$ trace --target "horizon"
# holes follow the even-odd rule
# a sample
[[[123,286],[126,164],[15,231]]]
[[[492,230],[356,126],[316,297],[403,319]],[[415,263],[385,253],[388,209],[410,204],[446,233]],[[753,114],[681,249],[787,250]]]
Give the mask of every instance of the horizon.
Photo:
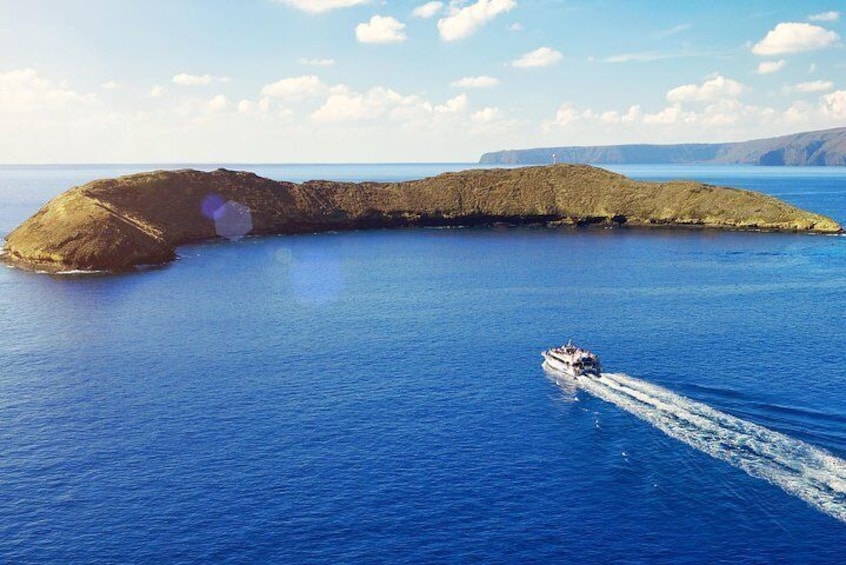
[[[716,3],[707,6],[667,4],[656,0],[602,3],[579,0],[472,0],[397,2],[362,0],[253,0],[241,3],[151,0],[147,2],[91,0],[72,6],[52,0],[0,4],[0,160],[9,165],[216,163],[267,164],[474,163],[486,152],[545,147],[733,143],[846,126],[846,85],[843,81],[844,17],[835,1]]]

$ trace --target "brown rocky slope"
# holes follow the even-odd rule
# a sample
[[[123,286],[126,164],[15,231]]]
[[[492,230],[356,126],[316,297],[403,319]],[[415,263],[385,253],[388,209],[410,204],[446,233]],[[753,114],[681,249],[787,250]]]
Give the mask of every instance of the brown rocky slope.
[[[564,225],[694,226],[727,229],[836,233],[842,228],[829,218],[800,210],[768,195],[736,189],[717,187],[689,181],[641,182],[601,169],[583,165],[556,165],[510,169],[471,170],[398,183],[310,181],[302,184],[274,181],[249,173],[219,169],[210,173],[191,170],[150,172],[90,182],[59,195],[7,236],[3,257],[6,262],[25,269],[53,272],[72,270],[125,270],[141,264],[159,264],[175,259],[177,245],[224,236],[252,234],[282,234],[399,226],[478,225],[498,222]]]

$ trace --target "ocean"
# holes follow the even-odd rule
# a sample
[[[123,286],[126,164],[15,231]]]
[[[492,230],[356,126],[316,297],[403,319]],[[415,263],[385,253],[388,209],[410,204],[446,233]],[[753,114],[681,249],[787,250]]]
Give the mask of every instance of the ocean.
[[[185,246],[174,264],[131,274],[58,277],[0,268],[0,563],[520,563],[581,562],[670,563],[843,563],[846,542],[846,237],[683,230],[569,230],[493,227],[465,229],[407,229],[253,238]],[[689,178],[766,192],[846,224],[846,168],[630,166],[613,169],[639,179]],[[162,165],[0,166],[0,233],[7,233],[53,196],[87,180],[158,168]],[[458,164],[393,164],[385,165],[226,165],[278,179],[400,180],[477,166]],[[540,351],[571,339],[599,353],[607,377],[581,387],[543,372]]]

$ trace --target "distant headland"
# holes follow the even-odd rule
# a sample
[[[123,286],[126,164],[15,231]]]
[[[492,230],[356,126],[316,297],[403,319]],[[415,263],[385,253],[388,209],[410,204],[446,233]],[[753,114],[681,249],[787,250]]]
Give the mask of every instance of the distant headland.
[[[800,133],[779,137],[732,143],[712,143],[657,145],[642,144],[624,145],[554,147],[497,151],[483,154],[479,163],[488,164],[541,164],[564,163],[619,164],[742,164],[766,166],[846,166],[846,127]]]
[[[54,272],[77,270],[129,270],[140,265],[165,263],[175,259],[178,245],[223,237],[236,238],[246,235],[303,233],[374,228],[508,224],[539,224],[551,226],[589,226],[696,227],[717,229],[837,233],[842,227],[828,217],[806,212],[765,194],[686,181],[643,182],[587,165],[558,165],[551,166],[461,171],[418,180],[389,183],[356,183],[316,180],[299,184],[271,180],[251,173],[219,169],[209,173],[193,170],[157,171],[95,181],[71,189],[53,199],[7,236],[2,258],[9,264],[28,270]]]

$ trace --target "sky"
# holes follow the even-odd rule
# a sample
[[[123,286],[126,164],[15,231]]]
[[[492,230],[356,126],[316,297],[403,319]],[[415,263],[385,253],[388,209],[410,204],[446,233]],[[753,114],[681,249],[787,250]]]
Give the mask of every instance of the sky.
[[[841,0],[766,1],[568,0],[0,0],[0,163],[216,163],[474,162],[486,151],[547,146],[739,141],[846,125],[846,3]]]

